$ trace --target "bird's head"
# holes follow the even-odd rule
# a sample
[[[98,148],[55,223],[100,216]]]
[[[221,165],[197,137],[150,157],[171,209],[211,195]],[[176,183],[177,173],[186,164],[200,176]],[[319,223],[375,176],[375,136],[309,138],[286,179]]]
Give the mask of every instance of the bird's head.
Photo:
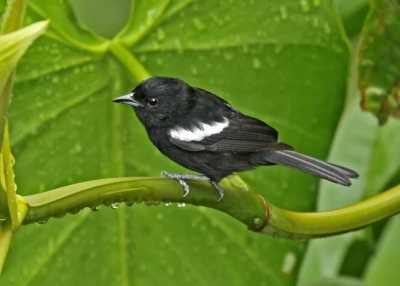
[[[194,93],[194,89],[182,80],[176,78],[164,77],[153,77],[143,81],[129,94],[118,97],[113,100],[115,102],[127,104],[132,106],[141,122],[145,125],[146,128],[159,127],[167,127],[175,125],[179,121],[179,117],[185,114],[190,110],[194,100],[193,93]]]

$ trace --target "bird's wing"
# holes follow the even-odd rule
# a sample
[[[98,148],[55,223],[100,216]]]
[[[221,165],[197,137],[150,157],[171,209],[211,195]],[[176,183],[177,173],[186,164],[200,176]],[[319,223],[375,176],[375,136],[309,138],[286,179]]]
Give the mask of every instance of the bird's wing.
[[[265,150],[292,150],[292,147],[277,140],[278,135],[277,131],[265,123],[257,119],[245,115],[237,111],[233,114],[223,117],[219,120],[206,123],[199,122],[194,126],[183,128],[178,126],[170,129],[168,135],[170,142],[183,149],[189,151],[235,152],[255,152]]]

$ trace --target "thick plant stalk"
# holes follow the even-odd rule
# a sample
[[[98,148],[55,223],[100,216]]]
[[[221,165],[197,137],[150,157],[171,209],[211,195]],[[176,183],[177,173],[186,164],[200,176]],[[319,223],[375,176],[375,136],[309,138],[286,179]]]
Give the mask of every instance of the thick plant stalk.
[[[278,208],[274,206],[270,206],[271,216],[270,225],[282,231],[287,233],[289,238],[311,238],[329,236],[346,232],[357,230],[394,215],[400,213],[400,185],[390,189],[375,196],[357,203],[341,208],[328,211],[318,212],[310,212],[304,213],[298,212],[294,212]],[[265,229],[265,233],[268,233],[268,229]]]
[[[188,181],[191,191],[189,196],[183,199],[181,186],[175,180],[159,178],[111,178],[75,184],[46,192],[23,197],[20,197],[20,202],[26,202],[27,210],[23,223],[44,222],[51,217],[61,217],[69,212],[75,213],[86,206],[95,209],[101,204],[110,205],[120,202],[125,202],[129,205],[135,203],[143,202],[150,205],[173,202],[181,202],[210,207],[224,212],[237,219],[247,225],[249,229],[256,230],[262,228],[267,218],[267,209],[262,199],[254,192],[230,186],[224,186],[225,192],[224,200],[217,202],[217,193],[209,183],[192,180]],[[343,208],[322,212],[309,212],[305,213],[286,210],[267,202],[269,209],[269,223],[260,232],[265,234],[292,239],[303,239],[323,237],[356,230],[396,214],[400,212],[400,185],[364,201]]]

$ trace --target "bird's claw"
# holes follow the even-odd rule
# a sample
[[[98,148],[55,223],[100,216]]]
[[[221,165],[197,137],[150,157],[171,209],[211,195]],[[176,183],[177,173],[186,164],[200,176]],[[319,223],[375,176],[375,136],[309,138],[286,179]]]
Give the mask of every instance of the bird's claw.
[[[224,191],[222,187],[215,181],[210,180],[207,176],[199,175],[180,174],[170,173],[166,171],[162,171],[161,173],[161,177],[168,178],[172,178],[178,180],[178,182],[182,185],[184,189],[184,193],[183,197],[187,197],[190,191],[189,185],[186,183],[184,179],[193,179],[211,181],[212,184],[218,192],[219,193],[219,197],[218,202],[221,201],[224,196]]]
[[[187,197],[187,194],[188,196],[190,190],[189,186],[184,180],[180,179],[178,179],[179,183],[184,187],[184,192],[185,192],[183,196],[181,197],[185,197],[183,198]]]
[[[224,191],[222,187],[216,182],[215,181],[211,181],[211,182],[216,189],[218,190],[219,196],[220,196],[218,200],[217,200],[218,202],[221,201],[224,196]]]
[[[161,173],[161,177],[167,178],[171,178],[175,179],[182,185],[184,189],[184,193],[183,197],[186,198],[190,191],[189,185],[184,181],[182,177],[183,177],[182,174],[177,174],[169,173],[166,171],[162,171]]]
[[[169,177],[170,174],[168,172],[164,170],[164,171],[161,172],[161,177],[165,178],[168,177]]]

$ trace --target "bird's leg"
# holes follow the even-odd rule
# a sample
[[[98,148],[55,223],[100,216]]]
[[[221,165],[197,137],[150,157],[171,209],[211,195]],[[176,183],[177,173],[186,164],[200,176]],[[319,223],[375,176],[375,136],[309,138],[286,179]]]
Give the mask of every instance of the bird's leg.
[[[195,179],[199,180],[210,181],[214,187],[218,190],[219,194],[219,199],[216,201],[221,201],[224,196],[224,191],[222,187],[218,184],[218,182],[212,180],[206,176],[202,175],[198,175],[184,174],[169,173],[165,171],[161,171],[161,177],[165,177],[172,178],[178,180],[180,184],[184,187],[184,192],[186,193],[182,196],[185,197],[189,194],[190,189],[188,184],[183,180],[188,179]]]
[[[188,184],[183,180],[188,179],[193,179],[209,181],[210,180],[207,176],[201,175],[181,174],[171,173],[165,172],[167,171],[162,171],[161,173],[161,177],[164,177],[176,179],[184,188],[184,193],[183,197],[186,197],[189,193],[190,189]]]
[[[211,181],[212,185],[218,190],[219,194],[219,196],[220,196],[218,200],[217,200],[218,202],[221,201],[224,196],[224,191],[222,187],[218,184],[219,183],[215,181]]]

